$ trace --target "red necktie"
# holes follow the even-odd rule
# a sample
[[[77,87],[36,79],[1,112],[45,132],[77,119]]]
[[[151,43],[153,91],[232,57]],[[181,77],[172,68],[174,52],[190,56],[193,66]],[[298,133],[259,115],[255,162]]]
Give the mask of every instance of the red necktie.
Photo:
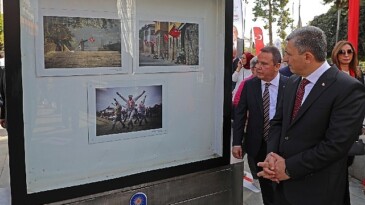
[[[305,86],[309,84],[311,82],[304,78],[303,78],[297,90],[295,102],[292,114],[292,121],[296,116],[302,104],[302,102],[305,90]]]

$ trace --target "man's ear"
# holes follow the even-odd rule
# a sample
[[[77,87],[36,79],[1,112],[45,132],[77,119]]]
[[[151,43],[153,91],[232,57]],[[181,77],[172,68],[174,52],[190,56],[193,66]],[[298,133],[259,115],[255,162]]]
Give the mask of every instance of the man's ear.
[[[275,72],[276,71],[279,71],[281,64],[282,63],[277,63],[274,67]]]
[[[305,52],[304,58],[305,56],[305,61],[308,63],[314,62],[315,60],[315,58],[313,54],[309,52]]]

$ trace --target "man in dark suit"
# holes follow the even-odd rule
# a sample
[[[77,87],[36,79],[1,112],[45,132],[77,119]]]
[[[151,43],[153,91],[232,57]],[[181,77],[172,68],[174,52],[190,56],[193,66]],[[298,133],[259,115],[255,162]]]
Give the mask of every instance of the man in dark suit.
[[[326,61],[326,37],[323,31],[317,27],[310,26],[297,29],[287,37],[286,53],[291,71],[295,74],[288,81],[283,96],[283,100],[278,107],[277,113],[271,122],[268,144],[268,154],[264,162],[260,162],[259,166],[265,168],[258,175],[278,183],[275,188],[275,204],[286,205],[292,204],[299,205],[342,205],[346,188],[347,166],[347,154],[351,146],[358,136],[358,127],[360,127],[365,115],[365,87],[355,79],[340,71],[337,67],[329,65]]]
[[[248,156],[254,159],[257,171],[261,171],[263,169],[258,169],[257,163],[264,160],[266,156],[266,146],[267,134],[265,137],[265,117],[268,125],[270,119],[274,116],[277,104],[281,99],[281,94],[283,91],[287,78],[278,73],[280,67],[281,57],[280,52],[276,47],[268,46],[263,48],[258,56],[258,63],[256,73],[257,76],[247,81],[241,94],[241,97],[236,109],[235,116],[233,134],[233,144],[232,153],[235,158],[242,159],[243,155],[242,146],[244,151],[247,152]],[[263,201],[265,205],[274,204],[274,198],[272,182],[266,179],[260,178],[259,181],[262,193]],[[243,139],[246,121],[248,119],[246,131],[247,133]],[[265,90],[267,90],[267,95],[265,95]],[[266,106],[263,104],[267,102]],[[265,107],[267,108],[265,112]]]
[[[290,71],[290,70],[289,66],[285,66],[281,68],[280,67],[279,73],[285,76],[289,77],[294,74]]]

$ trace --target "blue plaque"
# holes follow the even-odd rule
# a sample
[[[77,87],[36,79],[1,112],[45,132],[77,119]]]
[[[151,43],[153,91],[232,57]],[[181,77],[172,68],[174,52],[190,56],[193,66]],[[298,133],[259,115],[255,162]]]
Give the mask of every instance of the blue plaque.
[[[145,194],[141,192],[137,192],[139,193],[135,193],[131,198],[130,201],[130,205],[147,205],[147,198],[146,194]]]

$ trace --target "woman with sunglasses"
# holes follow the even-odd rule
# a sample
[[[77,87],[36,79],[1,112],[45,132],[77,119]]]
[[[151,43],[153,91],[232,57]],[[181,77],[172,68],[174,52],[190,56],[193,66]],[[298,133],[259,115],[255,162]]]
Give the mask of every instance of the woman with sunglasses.
[[[359,69],[358,65],[358,61],[357,54],[352,44],[348,41],[343,40],[338,42],[337,43],[332,51],[332,55],[331,56],[333,64],[335,64],[339,69],[353,77],[354,77],[359,80],[362,84],[364,84],[364,80],[362,71]]]
[[[348,41],[343,40],[338,42],[337,42],[332,52],[331,58],[333,63],[334,64],[342,71],[353,77],[357,79],[363,84],[364,84],[364,80],[362,71],[359,69],[358,65],[358,61],[357,54],[352,44]],[[350,199],[349,187],[349,183],[348,179],[346,183],[347,185],[344,200],[344,205],[349,205],[351,204]],[[354,156],[348,156],[347,167],[351,166],[354,160]],[[360,134],[362,133],[362,129],[360,127]]]

